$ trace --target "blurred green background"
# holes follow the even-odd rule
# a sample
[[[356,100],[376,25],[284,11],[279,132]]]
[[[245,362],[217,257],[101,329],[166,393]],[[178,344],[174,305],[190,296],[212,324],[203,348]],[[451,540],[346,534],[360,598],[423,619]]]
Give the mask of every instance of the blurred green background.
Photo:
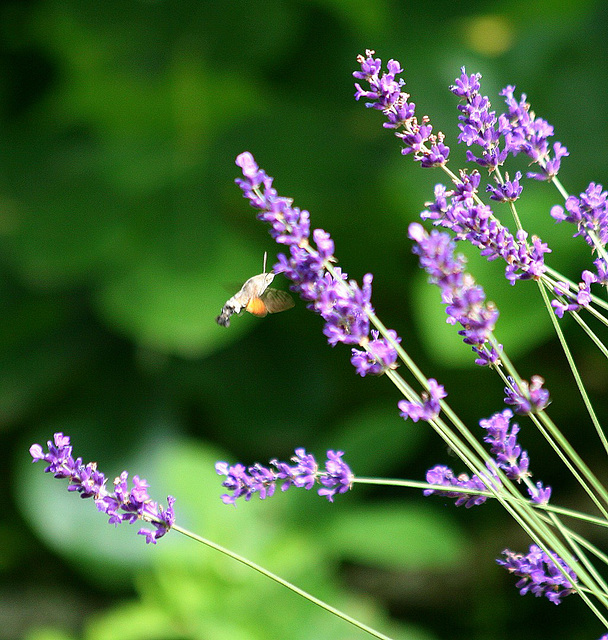
[[[226,330],[214,322],[224,302],[244,280],[260,271],[264,250],[273,262],[278,250],[234,184],[236,155],[248,149],[275,180],[277,190],[311,212],[312,224],[332,233],[341,266],[354,278],[374,272],[374,306],[425,372],[445,384],[451,404],[470,426],[503,407],[499,378],[473,366],[471,354],[446,325],[438,297],[417,268],[406,233],[443,176],[414,166],[379,117],[352,98],[356,54],[373,47],[381,58],[401,60],[412,98],[452,146],[451,169],[461,167],[464,151],[455,148],[457,101],[447,89],[463,66],[483,74],[483,90],[501,110],[499,90],[515,83],[572,153],[562,164],[561,180],[571,193],[580,193],[591,180],[606,184],[608,7],[604,2],[446,2],[291,0],[207,2],[203,1],[4,1],[0,6],[0,298],[0,408],[3,514],[0,524],[0,638],[37,640],[362,638],[367,636],[218,554],[173,534],[148,548],[132,526],[114,530],[88,501],[81,501],[31,463],[27,448],[61,430],[72,437],[75,452],[113,478],[124,469],[149,479],[155,500],[174,494],[179,524],[249,557],[395,638],[505,639],[520,638],[596,638],[602,631],[576,597],[559,606],[517,594],[513,579],[493,563],[504,547],[525,551],[530,542],[495,504],[469,512],[413,491],[366,489],[360,486],[330,505],[310,492],[293,492],[231,508],[220,504],[221,480],[212,470],[215,460],[264,462],[273,457],[286,460],[299,445],[321,457],[327,448],[342,449],[355,474],[418,479],[436,462],[464,469],[424,424],[403,423],[396,410],[397,393],[387,379],[359,379],[342,344],[331,350],[321,333],[322,322],[298,302],[294,310],[262,320],[242,316]],[[500,264],[488,265],[471,256],[471,269],[501,310],[497,334],[525,378],[543,374],[553,397],[551,415],[601,475],[606,469],[532,283],[508,287]],[[526,226],[554,247],[548,263],[576,279],[589,258],[583,242],[548,216],[559,194],[545,184],[526,184],[519,212]],[[536,477],[553,486],[555,502],[584,509],[585,502],[536,433],[522,419],[522,437]],[[606,415],[606,366],[565,321],[580,367],[601,415]],[[526,171],[524,158],[506,169]]]

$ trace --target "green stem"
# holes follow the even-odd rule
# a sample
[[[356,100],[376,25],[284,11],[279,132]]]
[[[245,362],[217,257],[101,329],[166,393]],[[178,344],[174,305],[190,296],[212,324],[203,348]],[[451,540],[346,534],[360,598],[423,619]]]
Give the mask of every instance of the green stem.
[[[235,553],[224,547],[189,531],[177,525],[173,525],[172,529],[194,540],[220,552],[238,562],[258,572],[332,614],[376,638],[380,640],[391,640],[391,638],[364,624],[351,617],[312,595],[248,559]]]
[[[397,486],[407,488],[426,490],[428,489],[438,491],[452,491],[465,494],[486,496],[493,499],[495,496],[491,491],[487,491],[464,487],[454,487],[442,485],[436,485],[421,481],[385,478],[354,477],[353,483],[364,484],[388,486]],[[527,501],[531,506],[540,510],[559,514],[574,518],[578,520],[608,528],[608,519],[593,516],[576,510],[549,504],[537,504]],[[515,499],[506,495],[505,500],[513,500]],[[518,500],[524,499],[519,496]]]
[[[603,445],[606,452],[608,453],[608,442],[603,433],[601,426],[590,401],[577,368],[558,321],[553,312],[548,297],[546,290],[542,284],[538,283],[539,288],[555,330],[571,370],[580,394],[590,417],[594,425],[599,438]],[[605,491],[601,492],[605,500],[608,500],[608,496]],[[572,447],[568,445],[573,454]]]

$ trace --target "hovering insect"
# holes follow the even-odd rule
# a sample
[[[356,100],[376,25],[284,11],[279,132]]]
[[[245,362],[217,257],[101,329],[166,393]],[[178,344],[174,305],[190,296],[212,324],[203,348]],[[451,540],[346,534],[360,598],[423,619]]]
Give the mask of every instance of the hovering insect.
[[[234,314],[240,314],[244,310],[258,317],[263,317],[270,313],[276,313],[294,307],[294,302],[291,296],[284,291],[268,288],[275,276],[275,272],[266,273],[266,266],[267,252],[264,256],[263,272],[247,280],[236,294],[226,301],[219,316],[215,319],[219,325],[227,327],[230,325],[230,317]]]

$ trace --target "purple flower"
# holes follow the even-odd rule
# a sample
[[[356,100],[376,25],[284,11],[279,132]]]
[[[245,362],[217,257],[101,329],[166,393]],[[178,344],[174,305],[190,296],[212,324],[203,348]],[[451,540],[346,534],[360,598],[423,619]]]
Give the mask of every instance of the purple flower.
[[[539,173],[529,172],[526,177],[541,180],[551,180],[556,176],[560,168],[561,158],[569,155],[567,149],[559,142],[554,143],[552,158],[548,140],[553,135],[553,127],[544,120],[535,116],[526,100],[526,95],[523,93],[519,102],[515,99],[513,93],[516,87],[508,86],[500,92],[505,98],[507,113],[500,116],[500,127],[505,139],[505,149],[514,156],[521,152],[525,153],[533,162],[539,165]]]
[[[429,484],[442,485],[448,487],[473,489],[486,492],[487,488],[477,475],[473,475],[470,479],[467,474],[461,474],[456,477],[452,469],[441,465],[437,465],[426,472],[426,480]],[[433,489],[427,489],[422,493],[426,496],[433,495],[444,496],[450,498],[456,498],[455,506],[459,506],[463,505],[467,508],[483,504],[487,500],[487,496],[463,493],[456,490],[445,491]]]
[[[480,426],[487,431],[484,441],[491,445],[491,451],[499,467],[504,471],[508,478],[518,481],[530,476],[528,455],[517,442],[517,435],[520,429],[518,425],[514,423],[509,432],[510,421],[513,416],[511,410],[507,409],[502,412],[496,413],[489,418],[480,420]]]
[[[502,552],[506,559],[497,559],[497,563],[507,568],[509,572],[520,578],[516,585],[522,596],[531,591],[536,597],[544,596],[556,605],[561,603],[561,599],[574,592],[577,579],[575,572],[560,558],[553,553],[551,557],[537,546],[532,544],[529,549],[529,553],[525,555],[515,553],[507,549]],[[570,578],[565,577],[559,568],[558,563]]]
[[[123,471],[119,477],[114,480],[114,492],[109,492],[106,487],[107,480],[103,474],[97,470],[97,464],[92,462],[84,466],[81,458],[73,459],[69,437],[59,432],[54,434],[54,440],[47,442],[48,453],[44,453],[43,449],[38,443],[31,446],[30,451],[33,461],[44,460],[50,464],[44,471],[53,473],[56,478],[67,478],[70,482],[67,490],[79,492],[82,498],[93,498],[99,511],[103,512],[110,516],[109,523],[116,525],[122,522],[134,523],[138,520],[142,520],[152,525],[154,529],[141,528],[137,533],[146,536],[146,543],[154,543],[171,529],[175,521],[175,515],[173,507],[175,500],[172,496],[168,496],[167,501],[168,507],[164,508],[151,500],[147,492],[148,486],[147,482],[135,475],[133,479],[133,487],[129,489],[127,472]]]
[[[365,350],[361,350],[353,348],[352,353],[351,362],[359,374],[363,377],[367,375],[380,375],[386,371],[391,369],[395,369],[397,365],[397,351],[386,338],[380,338],[378,330],[372,330],[371,332],[373,339],[365,343]],[[387,334],[398,344],[401,340],[393,330],[389,330]]]
[[[461,75],[449,89],[459,97],[464,98],[464,102],[458,106],[460,112],[459,121],[460,132],[458,139],[469,147],[475,144],[482,148],[481,156],[477,156],[471,151],[467,150],[467,159],[487,168],[490,173],[505,162],[509,151],[500,149],[499,143],[503,130],[504,122],[496,117],[496,113],[490,110],[490,101],[479,93],[481,74],[466,75],[465,67],[461,67]]]
[[[527,452],[522,449],[517,440],[519,429],[517,424],[509,425],[513,414],[509,408],[502,412],[498,412],[489,418],[480,421],[480,426],[487,431],[484,441],[491,445],[492,460],[486,463],[488,473],[484,480],[475,474],[470,478],[465,473],[456,477],[453,471],[447,467],[440,465],[435,466],[427,472],[426,479],[431,484],[445,485],[451,489],[448,493],[437,490],[425,490],[423,495],[444,495],[448,497],[457,498],[456,506],[463,504],[468,507],[484,503],[486,497],[460,493],[452,488],[463,487],[480,490],[486,490],[490,481],[495,486],[502,484],[495,470],[495,465],[503,471],[508,478],[520,482],[527,479],[531,474],[529,470],[529,458]],[[531,500],[534,504],[543,505],[548,503],[551,495],[551,488],[543,486],[541,482],[537,482],[535,486],[526,481],[526,487]]]
[[[520,482],[527,479],[532,475],[529,469],[529,459],[527,451],[523,450],[517,439],[520,428],[518,424],[509,425],[514,413],[509,408],[494,414],[489,418],[481,420],[479,425],[488,432],[483,441],[491,445],[491,451],[497,464],[505,473],[508,478]],[[551,487],[543,487],[542,482],[537,482],[535,486],[527,482],[526,487],[532,502],[536,504],[547,504],[551,495]]]
[[[544,380],[541,376],[536,375],[531,378],[530,384],[523,379],[519,386],[510,375],[507,379],[510,386],[505,387],[506,396],[504,400],[506,404],[513,405],[515,413],[522,414],[537,413],[545,409],[549,403],[549,392],[542,387]]]
[[[443,185],[437,185],[435,189],[435,201],[427,204],[428,209],[422,212],[420,216],[423,220],[430,219],[435,226],[442,226],[451,230],[459,240],[466,240],[480,249],[481,254],[489,261],[502,258],[506,264],[505,276],[513,285],[517,280],[538,279],[547,271],[544,262],[544,254],[552,251],[537,237],[533,235],[529,244],[527,232],[521,230],[514,236],[496,220],[490,207],[479,203],[474,199],[480,179],[477,171],[470,175],[460,172],[460,183],[456,184],[454,191],[447,191]]]
[[[519,198],[524,188],[518,183],[522,176],[521,172],[517,171],[514,180],[510,181],[507,174],[507,179],[502,185],[497,179],[497,185],[495,186],[488,184],[486,188],[487,192],[491,193],[490,198],[493,200],[501,202],[514,202]]]
[[[591,182],[585,191],[581,193],[580,197],[570,196],[565,203],[566,214],[561,206],[554,206],[551,211],[551,216],[559,222],[566,221],[576,225],[577,231],[573,237],[582,236],[591,247],[595,246],[594,240],[590,237],[590,233],[594,233],[603,247],[608,241],[608,213],[607,202],[608,192],[604,191],[602,185]]]
[[[586,190],[580,194],[580,197],[571,196],[566,200],[565,208],[568,213],[564,213],[564,208],[557,205],[552,208],[550,215],[559,222],[566,221],[576,225],[577,230],[572,237],[582,236],[589,245],[594,249],[598,246],[605,247],[608,240],[608,207],[607,202],[608,192],[604,191],[602,185],[591,182]],[[608,285],[608,266],[605,257],[600,256],[594,262],[596,273],[586,272],[587,277],[583,277],[585,284],[585,291],[590,297],[589,283],[596,282]],[[587,305],[584,300],[577,300],[579,308]],[[562,311],[560,317],[565,310],[578,310],[575,306],[571,308],[567,305]],[[557,305],[554,305],[558,314]]]
[[[429,379],[428,384],[429,390],[421,392],[421,402],[410,402],[403,400],[397,402],[401,417],[405,419],[409,418],[416,423],[419,420],[427,421],[434,420],[439,414],[441,409],[440,404],[440,400],[448,396],[443,387],[434,379]]]
[[[561,319],[566,312],[578,311],[589,306],[592,300],[591,293],[591,284],[602,281],[599,276],[587,270],[583,270],[581,277],[582,281],[578,285],[578,289],[576,294],[570,290],[570,286],[565,282],[558,282],[554,288],[554,292],[560,297],[551,301],[555,314]],[[604,283],[608,283],[607,278]],[[601,258],[595,262],[601,261]]]
[[[222,501],[226,504],[235,504],[238,497],[243,497],[248,502],[256,492],[262,500],[273,495],[278,482],[283,492],[293,486],[310,490],[318,481],[322,486],[317,495],[325,496],[331,503],[336,493],[344,493],[352,487],[354,477],[349,467],[342,460],[343,452],[327,450],[327,460],[325,464],[325,470],[321,471],[314,457],[302,448],[297,448],[291,460],[296,465],[291,465],[274,459],[270,461],[270,468],[257,463],[247,468],[241,464],[231,466],[226,462],[217,462],[215,466],[217,474],[227,476],[222,485],[233,493],[222,495]]]
[[[383,126],[395,130],[395,135],[404,142],[403,155],[410,154],[425,168],[442,166],[447,163],[450,150],[443,142],[444,136],[440,133],[434,135],[426,115],[420,124],[415,115],[415,104],[409,101],[410,95],[401,91],[405,81],[396,77],[404,71],[398,61],[390,60],[387,64],[387,72],[381,72],[382,62],[379,58],[373,58],[375,52],[367,49],[366,56],[360,55],[356,58],[362,69],[353,73],[355,78],[369,84],[369,89],[363,89],[359,83],[355,83],[356,91],[355,96],[356,100],[363,98],[367,100],[365,107],[381,110],[387,119]]]
[[[448,234],[433,230],[429,235],[419,223],[410,223],[407,234],[416,243],[411,251],[419,257],[420,266],[426,270],[429,275],[429,282],[438,285],[441,290],[442,300],[446,305],[447,322],[451,324],[458,323],[464,328],[458,332],[480,357],[476,362],[480,364],[495,363],[499,355],[487,344],[495,326],[499,313],[492,303],[485,304],[485,295],[482,287],[476,284],[471,275],[465,272],[466,259],[461,255],[455,255],[455,243]]]

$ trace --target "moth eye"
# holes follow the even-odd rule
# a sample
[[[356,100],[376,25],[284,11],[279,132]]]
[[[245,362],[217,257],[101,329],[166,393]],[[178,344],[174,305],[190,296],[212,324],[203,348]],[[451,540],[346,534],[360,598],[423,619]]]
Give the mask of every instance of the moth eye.
[[[247,303],[246,307],[246,311],[254,315],[259,317],[263,317],[267,315],[268,311],[266,305],[262,299],[258,297],[251,297]]]

